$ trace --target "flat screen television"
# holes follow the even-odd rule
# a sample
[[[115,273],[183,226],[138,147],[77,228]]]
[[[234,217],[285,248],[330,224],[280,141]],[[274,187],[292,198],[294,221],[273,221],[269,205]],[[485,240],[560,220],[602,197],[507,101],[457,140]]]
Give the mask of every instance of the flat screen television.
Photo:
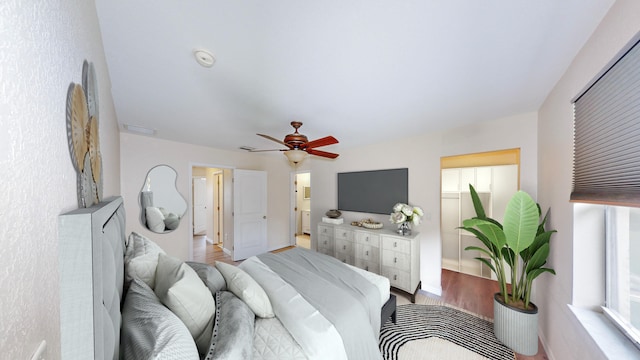
[[[390,214],[394,205],[399,202],[404,203],[408,203],[408,168],[401,168],[397,169],[392,169],[337,173],[338,200],[338,209],[342,211],[349,211],[380,214]]]

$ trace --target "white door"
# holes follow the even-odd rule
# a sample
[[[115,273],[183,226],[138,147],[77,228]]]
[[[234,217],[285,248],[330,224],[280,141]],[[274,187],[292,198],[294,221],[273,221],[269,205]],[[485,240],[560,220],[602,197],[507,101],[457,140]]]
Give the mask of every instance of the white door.
[[[234,170],[233,187],[234,191],[233,200],[234,215],[233,258],[234,261],[245,259],[252,256],[267,252],[267,175],[265,171],[243,170],[238,170]]]
[[[206,189],[206,178],[193,178],[193,235],[201,234],[206,232],[206,196],[207,198]]]

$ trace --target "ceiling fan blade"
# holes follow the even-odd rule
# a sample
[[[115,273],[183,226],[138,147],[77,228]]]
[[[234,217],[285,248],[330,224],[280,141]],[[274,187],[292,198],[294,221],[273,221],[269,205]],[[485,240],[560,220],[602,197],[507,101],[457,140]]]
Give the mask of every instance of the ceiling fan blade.
[[[286,151],[289,149],[264,149],[262,150],[249,150],[249,152],[261,152],[278,151]]]
[[[337,142],[339,141],[332,136],[327,136],[322,138],[311,141],[308,142],[302,145],[301,146],[302,149],[307,149],[335,144],[339,143]]]
[[[273,141],[288,147],[289,149],[292,148],[291,146],[287,144],[282,141],[268,135],[261,134],[257,134],[257,135]]]
[[[310,154],[313,155],[329,158],[334,159],[338,157],[339,155],[340,154],[328,152],[319,150],[311,149],[307,148],[305,151]]]

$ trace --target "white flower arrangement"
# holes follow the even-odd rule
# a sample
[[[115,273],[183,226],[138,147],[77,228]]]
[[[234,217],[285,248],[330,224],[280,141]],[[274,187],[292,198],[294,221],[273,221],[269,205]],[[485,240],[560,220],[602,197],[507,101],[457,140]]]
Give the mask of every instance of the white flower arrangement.
[[[410,222],[415,225],[420,225],[421,218],[424,214],[423,210],[417,206],[411,206],[407,204],[402,203],[398,203],[393,207],[393,211],[390,216],[390,221],[395,224],[400,224],[406,222]]]

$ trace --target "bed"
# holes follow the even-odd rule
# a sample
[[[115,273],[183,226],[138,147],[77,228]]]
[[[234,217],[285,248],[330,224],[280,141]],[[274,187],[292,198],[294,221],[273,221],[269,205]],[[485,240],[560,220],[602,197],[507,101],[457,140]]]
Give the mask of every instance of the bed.
[[[61,350],[63,359],[247,359],[381,359],[378,344],[379,328],[390,318],[395,322],[395,296],[389,293],[390,286],[386,278],[340,263],[336,259],[306,250],[296,249],[249,258],[238,267],[220,263],[213,266],[171,258],[149,240],[138,234],[125,234],[125,217],[122,197],[112,197],[90,208],[76,210],[59,216],[59,254],[61,317]]]

